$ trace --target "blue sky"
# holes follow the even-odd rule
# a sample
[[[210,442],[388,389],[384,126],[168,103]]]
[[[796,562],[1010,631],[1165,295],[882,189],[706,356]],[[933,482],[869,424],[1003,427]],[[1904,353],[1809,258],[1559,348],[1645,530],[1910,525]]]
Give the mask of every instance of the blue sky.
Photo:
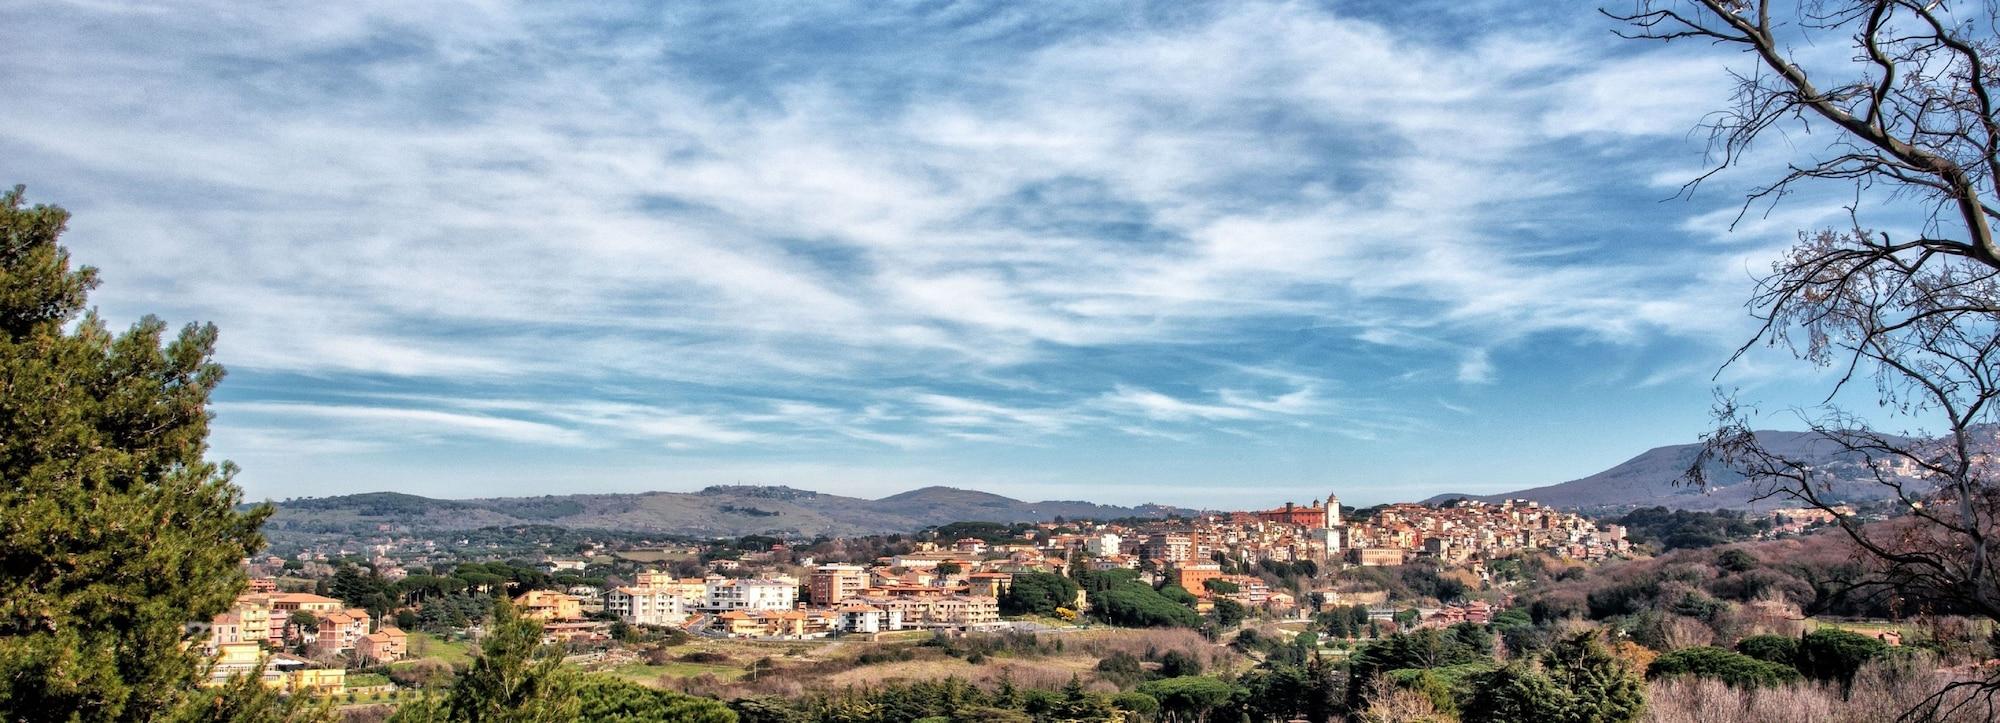
[[[1705,162],[1697,121],[1727,97],[1731,53],[1620,41],[1590,5],[1562,3],[1175,3],[586,3],[29,3],[0,7],[0,147],[5,179],[76,213],[66,242],[106,280],[94,299],[108,317],[216,321],[230,375],[215,403],[214,455],[236,460],[253,499],[392,489],[448,497],[688,489],[715,483],[771,483],[872,497],[937,483],[1024,497],[1244,507],[1325,493],[1365,503],[1550,483],[1601,470],[1649,447],[1695,440],[1718,383],[1776,403],[1809,402],[1818,375],[1778,353],[1757,354],[1716,381],[1710,375],[1751,327],[1742,306],[1752,277],[1798,229],[1840,222],[1840,194],[1797,196],[1730,229],[1743,188],[1813,139],[1774,144],[1688,199],[1669,199]]]

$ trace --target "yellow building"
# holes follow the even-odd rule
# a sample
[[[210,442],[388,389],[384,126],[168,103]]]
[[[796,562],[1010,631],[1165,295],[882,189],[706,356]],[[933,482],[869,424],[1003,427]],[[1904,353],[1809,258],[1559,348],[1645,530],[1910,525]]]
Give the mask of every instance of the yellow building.
[[[270,596],[271,610],[285,612],[304,610],[309,612],[328,611],[339,611],[347,606],[340,600],[308,593],[282,593]]]
[[[557,620],[575,620],[582,619],[581,600],[574,596],[546,590],[532,590],[514,600],[524,617],[534,618],[545,622]]]
[[[287,654],[271,654],[256,642],[239,642],[218,645],[208,679],[202,684],[211,687],[226,684],[232,676],[253,674],[262,665],[262,681],[264,685],[285,692],[301,692],[313,694],[333,694],[341,692],[345,686],[345,669],[320,667],[309,661]]]
[[[273,637],[271,626],[272,607],[270,597],[262,594],[245,594],[237,597],[231,611],[235,616],[242,639],[263,641]]]
[[[213,656],[214,664],[210,669],[208,679],[203,681],[203,685],[216,686],[224,684],[233,676],[251,674],[264,659],[265,653],[260,643],[252,641],[220,643],[214,646]]]
[[[764,627],[762,622],[758,620],[748,612],[740,610],[732,610],[716,616],[717,623],[722,626],[723,632],[727,635],[734,637],[751,637],[761,635]]]
[[[280,689],[292,693],[327,694],[337,694],[345,688],[345,668],[299,668],[282,672]]]

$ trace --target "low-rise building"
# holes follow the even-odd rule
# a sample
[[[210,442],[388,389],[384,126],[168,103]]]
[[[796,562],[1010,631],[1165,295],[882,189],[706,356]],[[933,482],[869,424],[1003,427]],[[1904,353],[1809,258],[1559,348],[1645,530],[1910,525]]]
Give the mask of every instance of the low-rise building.
[[[741,610],[782,610],[795,608],[798,589],[797,581],[787,578],[767,579],[726,579],[713,582],[707,586],[704,607],[710,610],[722,611]]]
[[[581,600],[572,595],[546,590],[531,590],[513,600],[523,616],[545,622],[582,619]]]
[[[270,607],[275,612],[309,611],[334,611],[342,609],[346,606],[341,600],[308,593],[278,593],[270,596]]]
[[[317,655],[339,655],[354,650],[361,638],[367,634],[370,626],[370,616],[364,609],[352,609],[329,611],[316,611],[312,613],[316,619],[316,630],[310,637],[310,649]]]
[[[839,632],[862,634],[901,630],[903,626],[902,610],[898,608],[884,608],[856,601],[851,601],[835,608],[835,627]]]
[[[1398,548],[1380,547],[1370,547],[1368,548],[1355,548],[1348,551],[1349,558],[1352,563],[1362,566],[1395,566],[1404,564],[1404,550]]]
[[[1198,595],[1204,594],[1206,580],[1222,578],[1221,566],[1216,563],[1185,563],[1176,567],[1176,582],[1181,588]]]
[[[684,599],[676,592],[665,588],[619,587],[608,591],[604,596],[605,610],[630,624],[660,626],[676,625],[687,619],[688,615]]]
[[[384,626],[375,632],[362,636],[357,642],[355,648],[356,655],[362,660],[377,663],[385,663],[400,660],[407,654],[407,635],[399,629],[391,626]]]

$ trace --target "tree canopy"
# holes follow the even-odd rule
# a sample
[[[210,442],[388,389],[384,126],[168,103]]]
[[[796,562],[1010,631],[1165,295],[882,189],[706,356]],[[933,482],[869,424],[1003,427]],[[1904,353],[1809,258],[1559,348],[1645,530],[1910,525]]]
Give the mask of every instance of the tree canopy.
[[[238,562],[264,545],[258,530],[268,508],[238,509],[242,493],[232,482],[235,466],[205,459],[209,397],[224,373],[211,359],[218,334],[213,325],[188,325],[170,336],[166,322],[148,316],[117,334],[85,304],[98,279],[94,268],[74,265],[59,240],[70,216],[58,206],[24,206],[24,187],[0,194],[0,478],[7,482],[0,490],[0,717],[9,720],[156,720],[186,702],[202,671],[198,648],[188,645],[188,625],[224,612],[245,584]]]

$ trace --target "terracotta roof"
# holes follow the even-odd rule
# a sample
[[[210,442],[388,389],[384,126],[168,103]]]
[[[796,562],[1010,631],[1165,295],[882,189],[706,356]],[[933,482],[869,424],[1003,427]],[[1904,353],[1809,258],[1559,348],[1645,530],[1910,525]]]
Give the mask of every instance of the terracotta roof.
[[[272,596],[273,602],[320,603],[340,603],[340,600],[309,593],[280,593]]]

